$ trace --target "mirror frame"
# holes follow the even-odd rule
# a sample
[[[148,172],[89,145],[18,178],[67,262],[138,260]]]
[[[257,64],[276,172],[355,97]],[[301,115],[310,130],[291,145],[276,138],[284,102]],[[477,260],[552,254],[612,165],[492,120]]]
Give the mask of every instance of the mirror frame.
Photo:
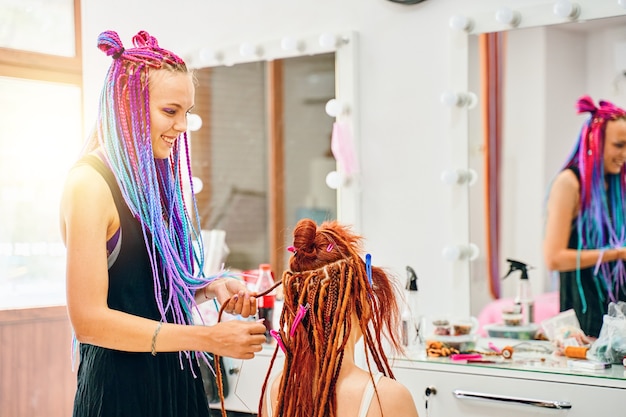
[[[356,95],[358,82],[357,61],[357,34],[353,31],[334,31],[310,35],[286,36],[280,39],[219,46],[205,46],[189,51],[183,55],[190,69],[197,69],[222,66],[228,67],[238,64],[257,62],[273,63],[272,61],[298,57],[334,53],[335,57],[335,98],[342,106],[342,112],[335,117],[335,122],[344,124],[350,132],[356,161],[360,160],[358,109]],[[337,200],[336,217],[338,221],[352,225],[357,232],[361,229],[361,213],[360,180],[357,172],[351,176],[337,190]],[[270,220],[269,238],[270,252],[270,263],[274,266],[282,265],[284,225]],[[273,199],[270,203],[270,216],[274,213],[283,213]],[[270,121],[270,135],[273,129]],[[340,162],[336,169],[341,170]],[[270,70],[275,67],[270,65]]]
[[[466,93],[469,88],[469,36],[492,32],[553,25],[565,23],[622,16],[626,16],[626,6],[622,6],[615,0],[579,0],[575,3],[580,7],[580,14],[574,19],[558,17],[553,11],[554,3],[549,3],[515,8],[514,11],[519,12],[521,19],[518,25],[512,26],[500,23],[495,19],[496,9],[489,12],[469,13],[465,16],[470,22],[468,28],[459,30],[452,28],[449,40],[450,60],[450,70],[449,90]],[[452,151],[451,159],[457,168],[469,169],[469,120],[467,107],[458,107],[451,110],[448,136],[451,142],[459,145],[451,147]],[[470,226],[469,186],[457,187],[453,214],[451,221],[451,240],[466,245],[471,244],[469,232]],[[452,269],[452,280],[455,290],[453,296],[455,309],[454,313],[458,315],[467,315],[471,314],[470,260],[456,262]],[[458,16],[452,16],[458,21]]]

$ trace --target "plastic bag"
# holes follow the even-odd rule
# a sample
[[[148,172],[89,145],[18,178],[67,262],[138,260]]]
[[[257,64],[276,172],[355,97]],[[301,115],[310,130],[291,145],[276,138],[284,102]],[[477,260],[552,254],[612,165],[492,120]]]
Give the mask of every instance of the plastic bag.
[[[569,309],[541,322],[542,329],[546,337],[556,348],[555,353],[558,355],[564,355],[566,347],[573,346],[587,346],[592,342],[583,332],[580,327],[579,321],[573,309]]]
[[[621,364],[626,354],[626,302],[619,301],[618,303],[611,302],[608,307],[608,312],[603,317],[603,324],[598,339],[592,345],[589,352],[589,355],[600,361]]]

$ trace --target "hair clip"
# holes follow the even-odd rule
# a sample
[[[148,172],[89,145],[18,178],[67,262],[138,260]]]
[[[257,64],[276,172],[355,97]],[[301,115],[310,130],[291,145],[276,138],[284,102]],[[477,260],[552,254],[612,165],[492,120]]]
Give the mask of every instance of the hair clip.
[[[327,253],[328,252],[332,251],[334,247],[333,243],[329,243],[326,249]]]
[[[311,306],[308,302],[305,306],[301,305],[299,305],[297,314],[296,315],[293,323],[291,327],[289,335],[292,337],[294,336],[296,329],[296,328],[308,311],[310,307]]]
[[[288,246],[287,249],[288,251],[294,253],[295,255],[296,251],[296,250],[294,246]]]
[[[373,287],[372,273],[371,258],[371,254],[366,254],[366,270],[368,281],[371,287],[372,285]]]
[[[276,341],[278,345],[284,353],[286,353],[286,349],[282,340],[280,333],[277,331],[272,329],[269,333]]]

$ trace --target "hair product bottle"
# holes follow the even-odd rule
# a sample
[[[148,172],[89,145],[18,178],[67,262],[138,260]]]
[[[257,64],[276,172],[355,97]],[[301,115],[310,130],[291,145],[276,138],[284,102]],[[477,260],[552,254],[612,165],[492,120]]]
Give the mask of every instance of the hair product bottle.
[[[270,330],[272,330],[274,304],[275,302],[275,292],[273,291],[257,299],[258,313],[258,319],[264,319],[266,343],[270,343],[271,339]],[[259,273],[255,287],[255,292],[258,294],[267,290],[274,285],[274,280],[273,278],[270,264],[259,264]]]
[[[515,299],[515,303],[521,306],[523,324],[527,325],[534,322],[534,301],[532,295],[532,291],[529,280],[528,273],[528,267],[525,263],[511,259],[507,259],[510,265],[509,271],[508,272],[503,279],[509,276],[513,271],[521,271],[520,279],[518,283],[516,296]]]
[[[407,266],[407,280],[404,293],[405,303],[402,311],[401,320],[402,329],[401,330],[402,343],[409,351],[419,343],[419,320],[417,315],[418,313],[418,295],[417,276],[412,267]]]

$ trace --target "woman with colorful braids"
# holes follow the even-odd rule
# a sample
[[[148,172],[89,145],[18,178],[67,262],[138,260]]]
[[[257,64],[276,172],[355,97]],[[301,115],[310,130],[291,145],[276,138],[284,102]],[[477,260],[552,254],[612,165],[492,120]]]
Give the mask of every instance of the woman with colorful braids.
[[[259,408],[259,416],[308,417],[323,417],[392,416],[417,417],[417,411],[410,393],[405,387],[395,380],[383,348],[383,336],[387,336],[390,347],[401,353],[397,332],[399,311],[396,299],[396,289],[389,276],[380,268],[371,266],[369,254],[361,260],[361,238],[337,222],[325,222],[318,227],[311,219],[303,219],[295,226],[290,269],[283,273],[284,306],[280,318],[280,330],[273,333],[279,348],[284,350],[285,357],[281,376],[269,380],[277,350],[274,355],[263,386]],[[368,371],[357,366],[355,362],[356,344],[362,337]],[[371,361],[375,363],[377,372],[372,372]]]
[[[626,111],[607,101],[600,101],[597,107],[589,96],[583,96],[577,103],[578,113],[591,113],[583,125],[577,142],[563,169],[553,181],[547,203],[547,214],[544,243],[544,255],[548,269],[560,272],[560,311],[574,309],[583,331],[587,336],[598,337],[610,301],[626,300],[626,211]]]
[[[191,208],[195,216],[191,219],[183,192],[183,177],[190,181],[191,171],[182,172],[182,157],[188,159],[187,114],[193,106],[195,90],[193,76],[181,58],[159,46],[155,38],[142,30],[133,39],[134,48],[125,49],[115,31],[105,31],[98,37],[98,48],[113,58],[102,91],[96,126],[82,157],[69,172],[61,202],[60,219],[62,236],[67,248],[67,308],[80,353],[74,412],[75,417],[172,417],[209,416],[209,411],[198,362],[207,359],[205,352],[247,360],[263,348],[265,325],[256,322],[230,321],[211,326],[192,325],[192,315],[198,304],[215,296],[227,312],[247,316],[256,314],[256,302],[242,282],[226,273],[205,277],[202,271],[203,255],[195,199]]]

